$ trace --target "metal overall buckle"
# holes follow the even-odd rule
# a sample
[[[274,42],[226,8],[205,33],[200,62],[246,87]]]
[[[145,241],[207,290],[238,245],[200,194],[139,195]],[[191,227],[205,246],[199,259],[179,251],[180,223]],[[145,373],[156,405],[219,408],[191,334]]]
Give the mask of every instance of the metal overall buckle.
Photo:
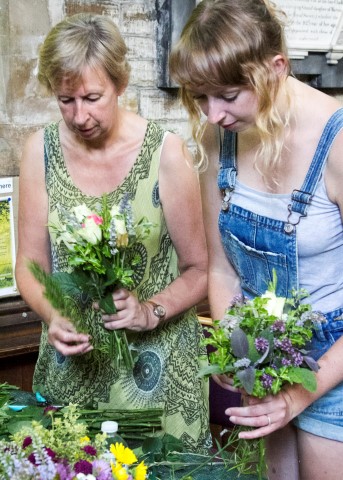
[[[290,218],[293,213],[291,205],[290,203],[288,206],[288,212],[287,221],[284,226],[284,229],[285,233],[290,234],[294,231],[295,226],[298,225],[302,217],[306,217],[306,214],[299,214],[297,221],[293,222],[290,221]]]
[[[226,187],[225,189],[221,190],[222,195],[223,197],[222,201],[221,210],[225,212],[229,210],[229,206],[231,197],[232,196],[233,188]]]

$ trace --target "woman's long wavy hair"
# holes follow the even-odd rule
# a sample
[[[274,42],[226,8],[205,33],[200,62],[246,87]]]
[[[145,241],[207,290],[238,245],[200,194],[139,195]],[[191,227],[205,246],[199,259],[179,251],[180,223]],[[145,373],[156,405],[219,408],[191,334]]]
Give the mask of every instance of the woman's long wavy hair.
[[[204,170],[208,162],[201,146],[201,139],[206,123],[202,122],[200,109],[196,101],[188,91],[193,88],[226,88],[230,86],[244,86],[252,89],[258,99],[258,110],[256,124],[261,142],[256,158],[259,158],[259,169],[264,177],[268,173],[274,172],[280,158],[284,139],[285,126],[290,119],[281,117],[276,107],[276,100],[280,87],[287,77],[290,71],[284,32],[283,13],[278,11],[271,3],[263,0],[202,0],[192,13],[182,32],[180,39],[172,50],[170,57],[170,73],[180,86],[180,97],[189,114],[192,127],[192,133],[200,152],[198,167]],[[286,74],[280,77],[270,65],[271,59],[278,54],[282,55],[286,62]]]
[[[66,78],[76,85],[80,80],[86,66],[96,69],[103,68],[119,91],[123,90],[128,84],[130,67],[126,58],[127,47],[117,27],[109,17],[86,13],[81,13],[66,18],[53,27],[48,34],[39,51],[38,79],[51,93],[60,86],[61,82]]]

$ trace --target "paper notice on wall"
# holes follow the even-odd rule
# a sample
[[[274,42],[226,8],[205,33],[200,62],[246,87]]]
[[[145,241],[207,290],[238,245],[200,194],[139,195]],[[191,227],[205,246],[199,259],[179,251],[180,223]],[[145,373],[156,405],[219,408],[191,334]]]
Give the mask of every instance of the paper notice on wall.
[[[342,27],[343,5],[343,0],[275,0],[275,3],[286,13],[288,20],[286,28],[287,43],[289,48],[306,48],[310,50],[326,51],[337,42],[336,38],[340,32]]]
[[[13,204],[13,183],[12,178],[0,178],[0,297],[12,295],[17,293],[14,271],[15,265],[15,238],[14,227]]]

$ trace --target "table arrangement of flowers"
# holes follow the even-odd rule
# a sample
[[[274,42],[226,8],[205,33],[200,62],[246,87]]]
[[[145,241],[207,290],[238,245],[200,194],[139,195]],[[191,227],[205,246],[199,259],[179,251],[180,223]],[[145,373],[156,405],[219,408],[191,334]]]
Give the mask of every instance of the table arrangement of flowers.
[[[75,405],[61,407],[49,406],[41,395],[20,391],[17,387],[5,383],[0,385],[0,478],[4,480],[10,479],[21,480],[41,479],[68,480],[80,479],[97,480],[144,480],[147,475],[147,467],[143,460],[138,461],[136,454],[126,444],[130,441],[140,445],[145,439],[162,431],[162,419],[163,413],[161,409],[129,410],[107,410],[82,409]],[[126,438],[120,443],[115,443],[108,448],[108,440],[106,434],[101,432],[102,421],[112,420],[114,418],[120,422],[121,433]]]
[[[245,298],[241,295],[235,297],[226,311],[224,318],[213,322],[213,327],[207,327],[208,336],[203,343],[212,350],[209,354],[209,366],[204,368],[199,372],[199,376],[209,376],[215,374],[225,374],[232,378],[233,386],[241,390],[243,394],[262,398],[270,394],[275,395],[286,385],[295,383],[300,384],[309,391],[314,392],[317,386],[315,373],[318,369],[318,365],[307,348],[317,324],[325,320],[322,314],[314,311],[304,300],[308,295],[304,290],[294,291],[291,298],[276,296],[277,278],[274,270],[273,278],[264,294],[251,299]],[[261,480],[266,473],[264,439],[250,440],[240,440],[239,431],[247,428],[236,426],[229,438],[229,443],[234,450],[237,468],[243,473],[255,473]]]
[[[225,448],[215,452],[194,453],[186,450],[181,440],[163,432],[161,417],[162,412],[148,410],[132,412],[119,410],[83,410],[72,404],[62,408],[39,405],[43,401],[38,395],[38,401],[31,405],[17,405],[18,400],[27,400],[35,395],[17,390],[14,386],[0,383],[0,478],[4,480],[128,480],[206,480],[214,477],[218,480],[235,480],[240,477],[230,457],[226,456]],[[116,420],[119,424],[119,432],[124,442],[112,444],[108,449],[108,440],[106,434],[100,433],[100,426],[103,420]],[[244,480],[255,480],[255,476],[247,476]]]
[[[0,478],[7,480],[28,480],[32,479],[57,480],[144,480],[147,476],[147,467],[143,461],[139,462],[133,451],[121,443],[112,444],[108,451],[106,447],[106,434],[97,433],[92,440],[88,435],[86,424],[78,421],[79,416],[75,406],[70,406],[63,409],[62,416],[55,416],[56,409],[52,407],[46,409],[45,414],[51,421],[51,428],[46,428],[43,423],[33,420],[30,425],[22,425],[20,429],[12,435],[10,441],[0,440]]]

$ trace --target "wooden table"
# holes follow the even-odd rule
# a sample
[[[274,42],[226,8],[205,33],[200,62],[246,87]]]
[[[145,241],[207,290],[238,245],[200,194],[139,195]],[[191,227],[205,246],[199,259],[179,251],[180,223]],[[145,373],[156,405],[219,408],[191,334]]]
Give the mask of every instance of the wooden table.
[[[0,383],[8,382],[9,384],[17,386],[23,390],[27,391],[31,391],[32,387],[32,376],[38,353],[41,330],[41,322],[39,318],[20,297],[13,297],[0,300]]]

